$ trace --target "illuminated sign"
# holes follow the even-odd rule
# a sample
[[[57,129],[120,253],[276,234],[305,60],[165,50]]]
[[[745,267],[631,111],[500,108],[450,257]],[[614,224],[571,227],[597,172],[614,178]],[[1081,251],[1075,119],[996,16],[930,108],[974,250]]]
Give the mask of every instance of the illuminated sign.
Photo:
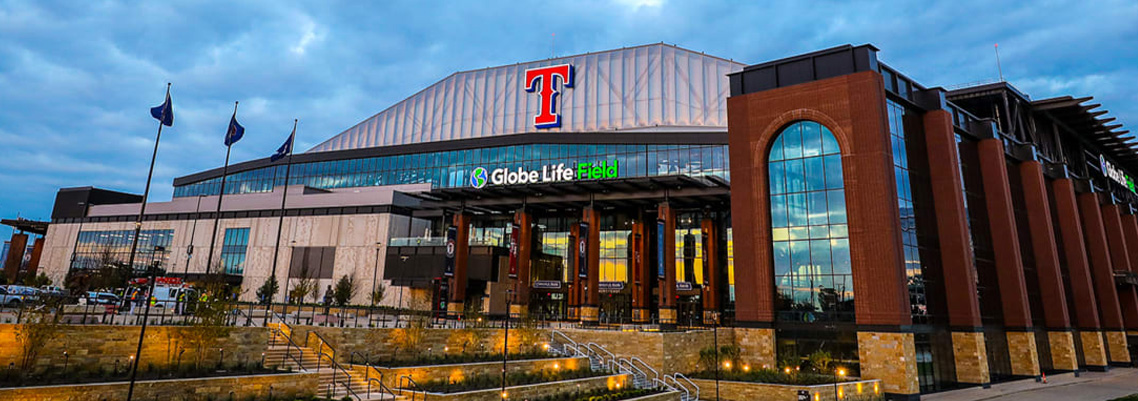
[[[1100,154],[1099,160],[1102,173],[1107,177],[1121,185],[1127,187],[1131,192],[1135,192],[1137,193],[1133,179],[1122,171],[1116,168]]]
[[[478,167],[473,170],[470,179],[471,186],[480,189],[488,185],[514,185],[564,182],[578,180],[587,180],[610,179],[619,178],[619,168],[617,160],[594,163],[578,163],[574,168],[563,163],[542,166],[539,170],[529,170],[519,167],[513,169],[507,168],[500,168],[489,170],[483,167]]]
[[[557,82],[560,81],[565,88],[572,88],[574,84],[574,67],[570,64],[564,64],[530,69],[525,70],[525,91],[530,92],[537,92],[540,98],[538,114],[533,117],[533,124],[539,129],[560,127],[561,123],[557,100],[559,94]]]
[[[538,280],[533,282],[532,288],[537,289],[561,289],[562,285],[562,281],[552,280]]]

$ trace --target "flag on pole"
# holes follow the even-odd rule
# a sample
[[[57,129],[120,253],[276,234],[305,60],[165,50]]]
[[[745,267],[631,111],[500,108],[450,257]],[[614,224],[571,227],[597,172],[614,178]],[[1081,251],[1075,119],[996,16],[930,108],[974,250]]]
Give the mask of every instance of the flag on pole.
[[[270,162],[275,162],[287,156],[292,153],[293,142],[295,134],[295,126],[293,130],[287,139],[276,151],[270,158]]]
[[[172,126],[174,117],[172,107],[172,103],[169,91],[167,91],[166,97],[164,103],[158,106],[150,108],[150,111],[152,116],[166,126]]]
[[[236,110],[235,110],[230,122],[225,138],[224,142],[226,146],[230,146],[240,140],[243,136],[245,129],[244,127],[240,125],[236,119]]]

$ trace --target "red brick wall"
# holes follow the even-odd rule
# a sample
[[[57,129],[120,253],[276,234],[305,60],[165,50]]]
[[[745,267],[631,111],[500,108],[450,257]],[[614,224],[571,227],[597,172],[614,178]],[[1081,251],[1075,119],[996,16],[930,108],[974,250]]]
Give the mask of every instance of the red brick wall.
[[[895,182],[885,106],[886,99],[881,76],[875,72],[862,72],[854,74],[728,98],[729,146],[732,181],[732,212],[735,247],[736,287],[736,320],[742,323],[771,322],[774,317],[774,286],[772,265],[767,163],[771,144],[783,127],[797,120],[813,120],[825,125],[835,135],[842,150],[857,320],[858,324],[896,326],[911,323],[906,281],[903,264]]]

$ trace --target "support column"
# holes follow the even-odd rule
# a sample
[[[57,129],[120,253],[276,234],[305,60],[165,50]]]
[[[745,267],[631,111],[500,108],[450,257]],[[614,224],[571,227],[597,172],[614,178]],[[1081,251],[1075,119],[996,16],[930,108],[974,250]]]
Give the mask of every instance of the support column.
[[[1129,253],[1127,247],[1125,235],[1122,228],[1120,206],[1107,193],[1108,203],[1102,206],[1102,216],[1110,252],[1112,269],[1111,273],[1111,285],[1117,289],[1114,284],[1113,275],[1114,271],[1127,272],[1131,270]],[[1125,365],[1130,365],[1130,359],[1125,330],[1125,319],[1121,320],[1119,330],[1107,330],[1106,335],[1110,362]],[[1124,297],[1130,291],[1118,291],[1120,316],[1129,306]]]
[[[532,229],[532,215],[524,209],[520,209],[515,212],[514,221],[519,230],[518,237],[516,261],[517,265],[514,293],[514,297],[510,301],[509,312],[511,317],[517,319],[528,315],[528,309],[530,298],[531,255],[533,246]]]
[[[578,229],[580,226],[576,224],[570,230],[568,241],[569,247],[567,254],[569,261],[567,268],[568,271],[566,275],[568,281],[567,310],[566,320],[571,321],[580,321],[581,290],[583,287],[582,278],[578,277],[578,261],[577,240],[579,237]]]
[[[25,252],[28,239],[28,235],[21,233],[14,233],[11,238],[9,251],[4,266],[4,271],[9,283],[14,283],[17,279],[20,266]]]
[[[599,212],[591,206],[584,209],[582,219],[588,228],[586,245],[587,249],[588,276],[586,286],[583,291],[583,302],[580,310],[581,322],[587,325],[595,325],[599,323],[599,251]]]
[[[1081,346],[1077,351],[1082,353],[1085,367],[1094,370],[1106,370],[1107,362],[1098,313],[1098,303],[1095,292],[1086,245],[1082,219],[1079,209],[1073,181],[1068,178],[1061,178],[1053,181],[1051,186],[1053,193],[1059,227],[1072,297],[1074,323],[1077,328]]]
[[[1025,203],[1038,283],[1043,305],[1044,321],[1048,334],[1049,346],[1052,362],[1052,369],[1065,370],[1077,370],[1078,366],[1071,326],[1060,266],[1049,202],[1042,164],[1037,161],[1027,161],[1020,163],[1019,168]]]
[[[1003,142],[997,139],[985,139],[978,142],[979,158],[994,255],[1012,373],[1021,376],[1038,376],[1040,372],[1036,344],[1032,331],[1032,323],[1023,270],[1023,266],[1007,170],[1008,166],[1005,156]]]
[[[633,304],[632,319],[634,323],[647,323],[651,321],[650,304],[651,286],[648,253],[648,237],[642,211],[632,226],[632,236],[630,244],[632,248],[631,260],[632,264],[632,300]]]
[[[1124,324],[1130,336],[1134,336],[1138,335],[1138,287],[1132,286],[1128,286],[1120,289],[1119,297],[1122,304]],[[1127,207],[1127,213],[1122,214],[1121,219],[1122,228],[1125,234],[1130,260],[1130,272],[1134,273],[1138,273],[1138,217],[1136,217],[1132,208]]]
[[[454,214],[453,223],[457,232],[455,238],[454,274],[450,284],[451,297],[448,305],[447,318],[453,320],[459,320],[465,312],[464,302],[466,297],[467,276],[469,257],[469,235],[470,215],[464,212]]]
[[[924,120],[929,169],[938,234],[949,320],[957,382],[989,386],[991,380],[976,288],[976,270],[970,236],[960,169],[959,151],[950,114],[944,110],[937,110],[924,114]]]
[[[41,236],[35,240],[27,268],[26,273],[26,277],[35,277],[39,266],[44,245],[45,238]]]
[[[657,266],[663,265],[664,275],[660,277],[659,304],[659,323],[662,328],[673,328],[677,325],[676,294],[676,265],[675,256],[676,252],[675,239],[675,212],[667,202],[658,205],[658,219],[657,228],[661,227],[659,221],[663,222],[661,231],[657,232],[657,259]]]
[[[1122,317],[1113,275],[1113,267],[1098,193],[1089,192],[1079,194],[1078,198],[1084,230],[1093,281],[1104,333],[1119,332],[1123,330]],[[1115,358],[1107,347],[1108,361],[1114,362]],[[1108,341],[1111,336],[1106,335]]]
[[[701,226],[703,257],[703,295],[702,299],[703,313],[703,325],[716,325],[720,323],[720,272],[718,255],[718,236],[717,226],[711,216],[707,215],[701,220]]]

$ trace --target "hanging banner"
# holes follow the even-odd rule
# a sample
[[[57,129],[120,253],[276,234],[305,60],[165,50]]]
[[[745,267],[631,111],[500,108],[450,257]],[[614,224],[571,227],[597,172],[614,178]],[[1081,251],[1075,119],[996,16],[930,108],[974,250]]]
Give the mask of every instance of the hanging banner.
[[[519,251],[519,247],[520,225],[516,224],[511,224],[511,231],[509,243],[509,264],[508,277],[512,279],[516,279],[518,275]]]
[[[444,275],[447,277],[453,277],[455,268],[456,240],[457,234],[457,227],[452,226],[447,229],[446,235],[445,252],[445,260]]]
[[[642,237],[640,233],[633,235],[632,262],[633,280],[636,284],[641,282],[641,272],[643,268],[641,255],[642,249],[642,245],[641,243]]]
[[[575,244],[577,244],[577,238],[571,230],[568,240],[568,245],[569,249],[567,250],[565,258],[566,258],[564,266],[566,271],[564,276],[567,284],[572,285],[576,279],[576,273],[575,275],[576,267],[577,253],[574,248]]]
[[[589,257],[588,252],[589,234],[589,224],[583,221],[579,226],[577,249],[577,254],[578,278],[588,278],[588,265]]]
[[[664,220],[657,220],[657,249],[658,279],[662,280],[666,280],[665,243],[665,234],[666,228]]]
[[[708,286],[709,281],[709,277],[711,273],[711,265],[712,261],[708,260],[711,254],[709,251],[710,247],[710,235],[706,232],[702,232],[701,235],[703,263],[702,264],[703,269],[702,280],[703,286]]]

